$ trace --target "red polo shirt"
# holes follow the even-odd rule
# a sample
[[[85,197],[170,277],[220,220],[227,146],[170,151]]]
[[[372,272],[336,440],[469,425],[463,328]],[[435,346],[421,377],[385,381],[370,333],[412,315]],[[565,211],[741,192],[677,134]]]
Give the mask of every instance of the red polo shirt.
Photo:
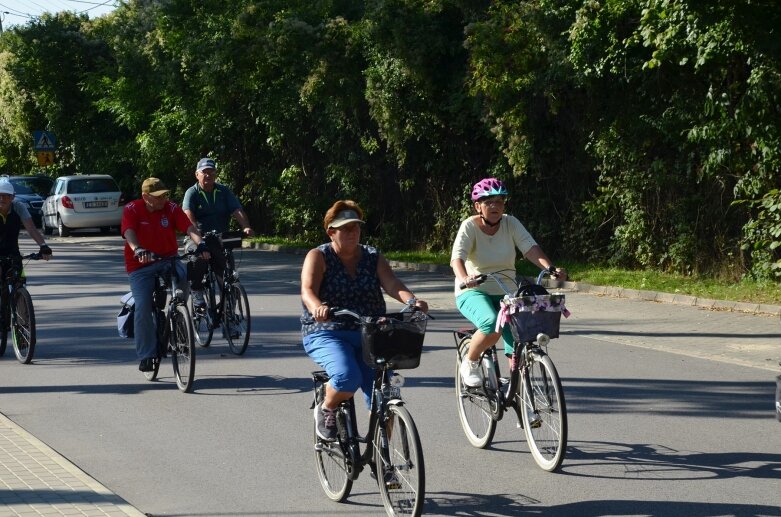
[[[192,223],[181,208],[172,201],[168,201],[161,210],[152,212],[148,210],[143,199],[139,199],[126,204],[123,213],[121,225],[121,232],[123,236],[128,229],[134,230],[137,236],[139,244],[142,248],[165,257],[175,255],[178,251],[176,229],[185,234]],[[126,271],[130,273],[144,266],[135,259],[133,251],[126,241],[124,248]]]

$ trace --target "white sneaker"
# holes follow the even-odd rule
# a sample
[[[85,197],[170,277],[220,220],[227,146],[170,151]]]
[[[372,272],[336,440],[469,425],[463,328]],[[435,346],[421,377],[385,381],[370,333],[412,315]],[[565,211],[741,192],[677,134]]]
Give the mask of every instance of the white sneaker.
[[[478,387],[482,385],[483,380],[482,373],[479,361],[471,361],[465,358],[461,362],[460,373],[464,384],[468,387]]]

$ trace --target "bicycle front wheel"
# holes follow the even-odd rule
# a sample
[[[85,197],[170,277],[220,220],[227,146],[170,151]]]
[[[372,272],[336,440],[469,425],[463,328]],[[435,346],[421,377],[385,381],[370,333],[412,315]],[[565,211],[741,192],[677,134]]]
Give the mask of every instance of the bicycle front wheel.
[[[530,450],[535,461],[542,469],[550,472],[558,469],[564,459],[567,441],[567,429],[566,406],[562,386],[557,372],[550,357],[541,352],[532,352],[530,356],[531,360],[526,373],[527,378],[520,384],[524,430]]]
[[[229,287],[225,293],[223,324],[226,338],[231,352],[237,355],[244,354],[248,346],[251,328],[250,312],[248,298],[245,289],[240,283],[236,282]]]
[[[190,317],[187,308],[183,305],[176,305],[172,317],[172,331],[169,340],[169,349],[172,355],[173,368],[177,384],[179,388],[182,392],[188,393],[192,391],[194,384],[195,362],[195,349],[194,340]]]
[[[28,291],[24,287],[20,287],[15,290],[13,302],[12,332],[13,346],[17,359],[23,364],[28,364],[32,361],[36,342],[36,328],[34,310],[32,300]]]
[[[471,336],[466,336],[458,344],[458,349],[455,374],[455,387],[458,412],[461,425],[466,436],[471,445],[478,448],[484,448],[492,441],[497,425],[492,408],[492,404],[496,405],[496,401],[491,401],[483,392],[468,389],[464,384],[460,372],[461,362],[466,358],[471,340]]]
[[[389,404],[385,430],[377,426],[374,439],[375,462],[379,489],[388,516],[407,515],[419,516],[422,512],[425,493],[425,470],[423,454],[419,436],[413,419],[405,407]],[[383,441],[383,434],[387,436]],[[388,446],[383,446],[384,441]]]

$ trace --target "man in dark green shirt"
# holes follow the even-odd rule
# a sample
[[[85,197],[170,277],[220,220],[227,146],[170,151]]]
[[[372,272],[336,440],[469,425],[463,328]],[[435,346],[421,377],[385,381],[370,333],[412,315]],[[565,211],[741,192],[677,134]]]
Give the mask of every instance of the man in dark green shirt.
[[[182,207],[185,213],[200,230],[202,235],[210,231],[215,230],[220,233],[228,231],[231,217],[237,220],[245,235],[251,237],[254,233],[238,199],[232,191],[226,186],[216,182],[216,164],[212,158],[203,158],[198,162],[195,175],[198,182],[187,190],[182,203]],[[202,282],[205,274],[207,265],[205,260],[199,259],[193,265],[191,285],[193,299],[196,308],[204,307]],[[218,275],[222,275],[224,264],[219,258],[223,257],[221,249],[210,250],[212,261],[212,266]]]

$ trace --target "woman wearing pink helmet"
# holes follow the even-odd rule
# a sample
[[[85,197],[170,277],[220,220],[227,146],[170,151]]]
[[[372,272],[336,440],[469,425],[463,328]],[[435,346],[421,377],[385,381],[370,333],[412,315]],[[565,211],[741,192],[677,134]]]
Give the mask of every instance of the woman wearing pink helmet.
[[[499,308],[499,301],[505,293],[492,281],[477,285],[474,280],[481,274],[503,270],[515,270],[516,247],[525,258],[542,269],[553,266],[552,262],[517,218],[504,213],[507,189],[503,182],[495,178],[485,178],[474,185],[471,196],[476,214],[464,220],[461,224],[453,245],[450,264],[455,274],[455,288],[456,304],[460,312],[478,329],[472,338],[467,360],[462,362],[461,373],[465,386],[479,386],[483,382],[479,360],[481,353],[491,347],[502,337],[506,354],[512,354],[512,335],[507,325],[501,333],[494,331]],[[556,268],[560,280],[566,280],[566,272],[560,268]]]

